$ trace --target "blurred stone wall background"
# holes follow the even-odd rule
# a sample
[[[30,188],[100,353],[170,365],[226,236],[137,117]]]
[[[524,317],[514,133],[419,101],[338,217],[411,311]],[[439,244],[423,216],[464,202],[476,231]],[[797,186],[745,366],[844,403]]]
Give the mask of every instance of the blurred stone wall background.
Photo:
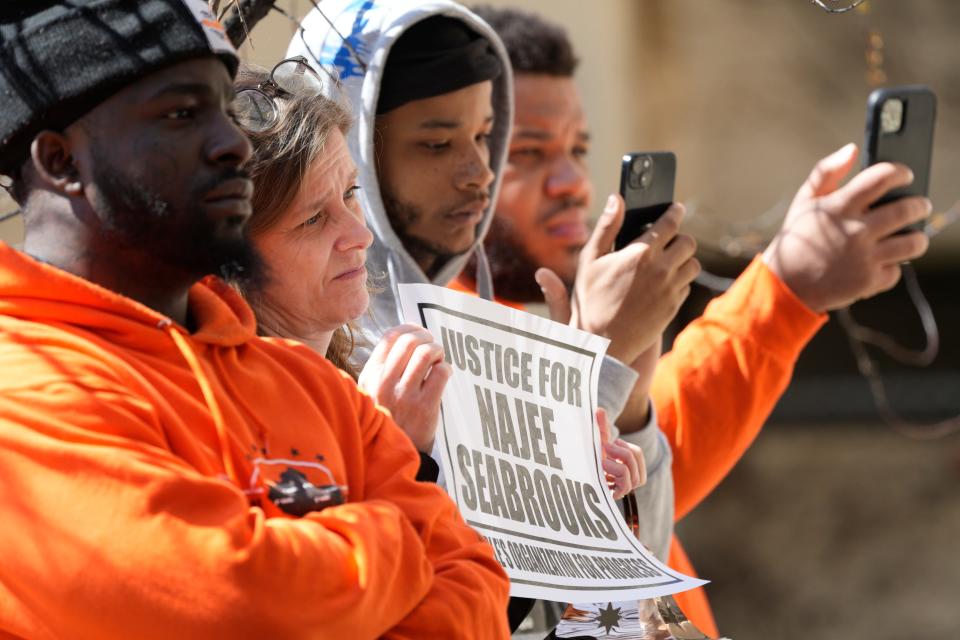
[[[671,149],[678,154],[678,195],[695,212],[687,227],[699,237],[703,262],[731,276],[743,266],[751,253],[733,257],[717,249],[731,236],[769,238],[788,202],[816,159],[849,141],[862,142],[865,101],[868,95],[866,45],[871,30],[881,34],[887,84],[926,83],[938,93],[939,105],[931,194],[937,211],[949,209],[960,197],[956,172],[960,170],[960,84],[957,74],[960,4],[954,0],[868,0],[863,10],[831,16],[807,0],[496,0],[491,3],[535,10],[566,26],[583,60],[577,77],[593,129],[590,165],[600,201],[617,186],[619,156],[633,150]],[[835,321],[830,323],[802,357],[794,385],[751,451],[718,490],[678,527],[701,574],[714,582],[708,587],[722,632],[737,640],[787,640],[829,637],[892,639],[923,637],[960,638],[960,499],[960,435],[928,443],[906,439],[880,422]],[[915,372],[883,361],[895,403],[914,417],[930,420],[960,411],[960,307],[955,280],[960,273],[960,227],[958,223],[936,238],[929,254],[916,265],[942,327],[942,355],[930,370]],[[902,289],[858,309],[857,316],[915,346],[923,342]],[[276,13],[256,27],[244,58],[269,67],[281,58],[293,29],[290,22]],[[21,233],[19,219],[0,224],[0,239],[17,243]],[[306,0],[277,0],[294,15],[303,16],[311,4]],[[684,310],[683,318],[693,317],[709,297],[701,290]]]
[[[867,10],[831,16],[806,0],[715,0],[606,0],[590,3],[573,0],[493,0],[494,5],[514,5],[539,12],[566,26],[583,60],[577,77],[589,117],[594,126],[590,165],[599,196],[616,189],[620,156],[627,151],[656,148],[676,151],[678,158],[677,195],[697,213],[689,223],[705,245],[714,246],[725,230],[772,210],[770,223],[758,230],[773,233],[776,219],[816,159],[848,141],[862,142],[864,107],[868,93],[864,55],[868,33],[874,29],[882,35],[888,84],[925,83],[939,94],[939,108],[931,194],[938,210],[949,209],[960,197],[951,176],[960,158],[960,83],[955,78],[955,29],[960,23],[960,4],[950,0],[897,1],[866,0]],[[274,12],[253,30],[253,47],[244,46],[244,59],[269,67],[281,58],[295,26],[286,18]],[[955,225],[936,240],[924,267],[954,263],[960,244],[960,225]],[[302,17],[310,6],[308,0],[276,0],[292,14]],[[0,226],[0,239],[16,241],[20,228],[15,221]],[[824,0],[844,4],[850,0]]]

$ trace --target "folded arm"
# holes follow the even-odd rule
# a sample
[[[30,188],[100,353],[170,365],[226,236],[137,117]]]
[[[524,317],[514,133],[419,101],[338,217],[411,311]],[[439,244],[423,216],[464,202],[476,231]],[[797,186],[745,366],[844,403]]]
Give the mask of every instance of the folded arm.
[[[452,506],[412,480],[417,460],[411,447],[399,447],[391,456],[381,453],[393,438],[377,438],[379,432],[394,433],[398,443],[405,437],[378,411],[366,426],[370,465],[396,463],[393,481],[369,486],[365,500],[329,508],[298,519],[268,518],[233,484],[213,476],[212,469],[199,470],[171,453],[149,404],[120,390],[83,388],[67,382],[5,392],[0,398],[0,445],[7,453],[0,462],[0,474],[7,482],[0,547],[14,551],[0,569],[0,618],[14,634],[35,635],[40,628],[57,637],[94,638],[109,633],[131,632],[140,637],[202,636],[375,638],[415,618],[417,609],[433,599],[438,576],[455,568],[487,578],[491,592],[503,587],[485,563],[483,550],[468,547],[452,553],[445,538],[432,533],[450,524]],[[421,499],[416,515],[406,514],[407,501]],[[456,535],[465,538],[462,522]],[[451,615],[462,613],[451,604]]]

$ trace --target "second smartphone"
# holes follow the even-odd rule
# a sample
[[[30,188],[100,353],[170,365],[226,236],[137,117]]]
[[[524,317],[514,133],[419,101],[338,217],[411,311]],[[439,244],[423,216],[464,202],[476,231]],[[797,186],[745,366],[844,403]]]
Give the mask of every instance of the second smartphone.
[[[909,167],[915,176],[913,182],[909,185],[891,190],[871,206],[875,207],[906,196],[927,196],[930,180],[934,127],[936,116],[936,96],[932,90],[925,86],[914,85],[878,89],[871,93],[868,101],[863,162],[866,166],[885,161],[902,163]],[[924,223],[918,222],[908,228],[919,230],[923,228]]]
[[[619,250],[644,233],[669,207],[673,203],[676,168],[676,158],[672,152],[659,151],[657,152],[635,152],[623,156],[621,164],[620,192],[624,199],[626,206],[624,222],[615,240],[615,250]]]

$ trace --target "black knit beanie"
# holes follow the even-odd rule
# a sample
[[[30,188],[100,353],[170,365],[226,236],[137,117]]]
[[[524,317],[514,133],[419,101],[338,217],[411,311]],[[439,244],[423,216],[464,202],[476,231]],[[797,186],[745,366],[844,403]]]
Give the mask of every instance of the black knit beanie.
[[[444,16],[432,16],[408,28],[398,39],[389,52],[382,77],[376,113],[381,114],[412,101],[449,93],[468,86],[498,77],[502,71],[500,61],[487,40],[472,30],[461,20]]]
[[[33,136],[45,129],[63,129],[123,88],[160,69],[196,57],[215,55],[224,61],[231,75],[235,75],[239,63],[235,49],[204,0],[0,0],[0,173],[8,174],[25,162]]]

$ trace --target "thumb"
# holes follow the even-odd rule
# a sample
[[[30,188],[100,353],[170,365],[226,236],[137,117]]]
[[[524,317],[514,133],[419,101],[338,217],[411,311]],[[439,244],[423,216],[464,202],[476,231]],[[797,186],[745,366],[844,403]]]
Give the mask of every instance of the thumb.
[[[857,146],[853,143],[848,144],[817,162],[811,173],[798,192],[797,198],[814,198],[826,195],[835,191],[852,168],[858,154]]]
[[[551,320],[564,324],[568,324],[571,316],[571,305],[569,295],[566,287],[558,275],[549,268],[541,267],[536,271],[534,276],[543,293],[545,302],[548,308]]]
[[[595,414],[602,444],[610,443],[611,435],[610,427],[606,412],[603,408],[597,408]],[[601,449],[604,459],[606,456],[606,451],[602,446]]]
[[[622,226],[625,206],[622,197],[616,194],[611,194],[608,199],[603,212],[600,216],[590,237],[581,252],[581,258],[587,262],[591,262],[611,251],[617,234]]]

